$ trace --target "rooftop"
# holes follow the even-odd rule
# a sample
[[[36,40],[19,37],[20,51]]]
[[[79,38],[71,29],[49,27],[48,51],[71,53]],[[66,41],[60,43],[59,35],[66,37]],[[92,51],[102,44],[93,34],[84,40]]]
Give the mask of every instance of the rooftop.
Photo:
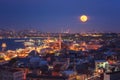
[[[59,80],[57,79],[61,80],[64,80],[68,77],[62,76],[53,76],[41,75],[37,75],[31,73],[26,75],[28,76],[26,77],[33,78],[37,78],[41,79],[40,78],[48,79],[52,79]]]

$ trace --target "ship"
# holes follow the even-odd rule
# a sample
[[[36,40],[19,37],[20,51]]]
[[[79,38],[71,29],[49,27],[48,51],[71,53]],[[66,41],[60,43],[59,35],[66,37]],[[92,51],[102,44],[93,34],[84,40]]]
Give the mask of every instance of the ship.
[[[30,40],[26,40],[24,43],[24,46],[27,47],[35,46],[35,41],[32,39],[28,39]]]

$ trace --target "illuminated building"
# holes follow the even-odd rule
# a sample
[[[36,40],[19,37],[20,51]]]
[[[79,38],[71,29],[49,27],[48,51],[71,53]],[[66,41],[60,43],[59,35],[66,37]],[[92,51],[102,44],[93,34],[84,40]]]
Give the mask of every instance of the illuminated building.
[[[11,69],[7,68],[5,69],[1,69],[0,72],[0,80],[23,80],[24,78],[24,72],[20,70],[15,69]]]
[[[120,80],[120,71],[116,72],[108,73],[104,73],[104,80]]]
[[[109,63],[105,60],[96,60],[95,63],[95,68],[96,72],[100,70],[98,69],[105,68],[106,64],[107,64]]]

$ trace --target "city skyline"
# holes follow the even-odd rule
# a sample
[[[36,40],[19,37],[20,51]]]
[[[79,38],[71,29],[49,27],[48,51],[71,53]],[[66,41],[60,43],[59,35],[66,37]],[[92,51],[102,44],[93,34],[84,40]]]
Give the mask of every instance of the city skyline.
[[[0,11],[1,9],[0,18],[0,28],[4,28],[6,29],[10,28],[17,29],[25,29],[34,28],[41,31],[48,32],[62,32],[60,31],[69,29],[70,32],[83,32],[94,31],[113,32],[119,32],[120,26],[119,20],[120,18],[119,14],[120,14],[119,8],[120,9],[119,1],[118,0],[116,1],[111,0],[107,1],[103,0],[39,0],[35,0],[17,1],[13,0],[11,1],[5,0],[1,0],[0,3]],[[84,23],[79,20],[79,17],[82,15],[87,15],[88,17],[88,21]]]

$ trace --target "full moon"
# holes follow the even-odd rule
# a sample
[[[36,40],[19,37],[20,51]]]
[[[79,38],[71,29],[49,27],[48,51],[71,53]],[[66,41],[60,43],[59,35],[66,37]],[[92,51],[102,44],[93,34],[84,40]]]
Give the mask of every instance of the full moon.
[[[82,15],[81,17],[80,15],[80,19],[82,22],[86,22],[88,19],[88,17],[86,15]]]

